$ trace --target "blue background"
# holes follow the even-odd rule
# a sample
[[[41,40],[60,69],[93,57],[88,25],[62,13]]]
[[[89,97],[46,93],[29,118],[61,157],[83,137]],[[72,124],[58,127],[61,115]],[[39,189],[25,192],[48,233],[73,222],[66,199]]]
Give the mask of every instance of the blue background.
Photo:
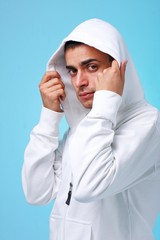
[[[91,1],[83,0],[79,1],[71,0],[64,1],[38,0],[31,0],[25,1],[21,0],[0,0],[0,135],[0,197],[0,240],[45,240],[49,239],[49,215],[52,207],[52,203],[46,206],[31,206],[26,203],[22,190],[21,179],[21,172],[24,150],[29,139],[29,134],[34,125],[38,122],[39,116],[41,109],[41,99],[38,89],[38,85],[45,70],[47,61],[51,55],[56,49],[63,38],[79,23],[87,19],[97,17],[107,21],[114,25],[122,34],[127,44],[136,66],[148,101],[160,109],[160,11],[160,2],[155,0],[114,1],[108,0]],[[154,233],[156,240],[160,240],[160,217],[155,224]],[[64,119],[61,124],[61,137],[67,126]]]

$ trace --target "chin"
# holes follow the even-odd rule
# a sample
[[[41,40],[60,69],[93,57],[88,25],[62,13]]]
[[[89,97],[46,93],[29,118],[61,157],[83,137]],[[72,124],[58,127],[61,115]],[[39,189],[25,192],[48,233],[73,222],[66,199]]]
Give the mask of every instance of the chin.
[[[91,102],[92,103],[86,102],[88,103],[81,103],[85,108],[90,109],[92,108],[93,103]]]
[[[82,100],[82,99],[78,97],[79,102],[83,105],[84,108],[91,109],[93,104],[93,98],[91,98],[86,100]]]

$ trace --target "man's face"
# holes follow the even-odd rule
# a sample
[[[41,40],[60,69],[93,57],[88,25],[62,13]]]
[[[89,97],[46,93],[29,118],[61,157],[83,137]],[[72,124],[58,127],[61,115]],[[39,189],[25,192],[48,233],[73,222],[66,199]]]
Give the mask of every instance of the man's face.
[[[93,99],[95,91],[96,91],[95,86],[95,79],[97,78],[97,74],[102,71],[106,68],[110,67],[111,63],[110,64],[108,55],[94,48],[87,45],[81,44],[83,45],[75,46],[77,47],[67,49],[65,54],[66,66],[71,77],[71,81],[75,90],[77,97],[81,103],[85,108],[92,108]]]

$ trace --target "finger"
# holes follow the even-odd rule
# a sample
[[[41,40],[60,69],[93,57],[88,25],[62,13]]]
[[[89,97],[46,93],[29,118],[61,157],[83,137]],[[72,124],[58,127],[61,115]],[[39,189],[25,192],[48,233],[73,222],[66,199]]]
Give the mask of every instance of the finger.
[[[66,96],[66,95],[63,89],[61,89],[63,88],[59,89],[56,91],[51,91],[47,93],[47,98],[51,104],[56,103],[54,104],[59,104],[60,102],[58,101],[63,100],[64,100]],[[45,101],[43,102],[48,104],[48,101]],[[45,99],[44,97],[43,100]]]
[[[60,85],[62,84],[59,84],[51,86],[49,88],[45,88],[45,92],[46,94],[50,92],[56,92],[56,91],[61,89],[64,90],[64,88]]]
[[[111,66],[113,69],[119,69],[119,65],[117,61],[115,60],[113,60]]]
[[[60,87],[64,89],[65,87],[64,83],[58,78],[53,78],[55,79],[52,79],[44,83],[40,83],[39,86],[40,91],[46,91],[46,89],[51,87],[55,85],[60,85]]]
[[[60,100],[64,101],[66,97],[66,94],[64,90],[63,89],[63,93],[60,97]]]
[[[120,70],[121,76],[122,81],[125,81],[125,74],[127,62],[126,60],[122,62],[120,66]]]
[[[42,84],[52,79],[53,78],[59,78],[60,80],[61,77],[59,73],[55,71],[47,71],[44,75],[40,83],[41,84]]]
[[[53,78],[48,81],[44,83],[42,83],[40,84],[40,88],[48,88],[55,85],[61,85],[62,88],[66,87],[65,86],[63,82],[58,78]]]
[[[58,98],[63,101],[64,101],[64,100],[66,96],[64,89],[60,89],[56,91],[57,98]]]

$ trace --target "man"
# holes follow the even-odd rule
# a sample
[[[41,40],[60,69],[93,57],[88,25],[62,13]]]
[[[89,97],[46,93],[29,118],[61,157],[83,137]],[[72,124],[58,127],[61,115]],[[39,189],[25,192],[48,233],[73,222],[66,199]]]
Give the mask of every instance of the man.
[[[32,131],[30,141],[26,149],[22,175],[24,192],[28,202],[37,205],[46,204],[56,198],[50,220],[50,240],[124,240],[128,239],[139,240],[154,240],[152,230],[160,209],[160,115],[158,110],[148,104],[145,100],[138,76],[131,58],[120,34],[113,26],[99,19],[91,19],[77,26],[62,43],[59,48],[49,61],[46,72],[40,84],[40,91],[43,103],[42,113],[38,124]],[[58,125],[64,113],[70,126],[62,141],[59,141],[58,132]]]

